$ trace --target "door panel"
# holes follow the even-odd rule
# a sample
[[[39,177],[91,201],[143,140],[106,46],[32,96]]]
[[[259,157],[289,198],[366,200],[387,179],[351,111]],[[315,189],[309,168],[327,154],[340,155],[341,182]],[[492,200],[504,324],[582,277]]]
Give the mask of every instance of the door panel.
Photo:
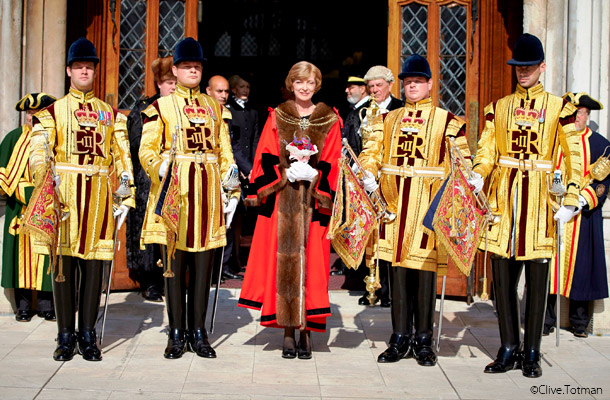
[[[434,104],[468,120],[472,117],[478,118],[478,110],[475,105],[478,101],[478,89],[476,78],[478,71],[478,51],[474,51],[478,42],[478,32],[471,27],[477,26],[473,5],[476,1],[399,0],[389,0],[388,61],[388,66],[397,78],[401,70],[402,64],[407,57],[417,53],[427,58],[433,75],[433,85],[431,94]],[[447,279],[446,294],[456,296],[466,296],[467,278],[459,273],[456,268],[450,268]],[[404,99],[402,83],[398,82],[393,87],[393,94]],[[472,151],[474,150],[477,136],[476,129],[468,133]],[[441,282],[439,278],[438,293],[440,293]]]
[[[177,42],[187,36],[197,38],[197,0],[105,0],[107,6],[105,10],[105,23],[101,35],[105,50],[103,60],[104,76],[102,80],[106,101],[127,115],[140,98],[154,95],[156,91],[151,65],[155,58],[170,55]],[[116,290],[134,289],[138,284],[129,278],[129,272],[126,265],[126,249],[123,244],[116,252],[112,288]],[[121,243],[125,244],[125,227],[117,234]]]

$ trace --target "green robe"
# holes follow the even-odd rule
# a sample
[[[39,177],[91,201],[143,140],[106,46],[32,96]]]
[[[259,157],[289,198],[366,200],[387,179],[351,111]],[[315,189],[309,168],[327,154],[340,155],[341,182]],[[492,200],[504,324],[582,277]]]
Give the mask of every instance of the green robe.
[[[0,193],[6,196],[5,218],[3,244],[1,286],[5,288],[20,288],[47,291],[52,291],[51,275],[47,273],[49,261],[48,256],[41,256],[31,251],[31,247],[27,246],[29,238],[23,237],[17,232],[21,222],[20,217],[24,213],[34,188],[31,179],[28,162],[30,151],[30,127],[20,127],[7,134],[0,146]],[[22,245],[20,250],[20,241]]]

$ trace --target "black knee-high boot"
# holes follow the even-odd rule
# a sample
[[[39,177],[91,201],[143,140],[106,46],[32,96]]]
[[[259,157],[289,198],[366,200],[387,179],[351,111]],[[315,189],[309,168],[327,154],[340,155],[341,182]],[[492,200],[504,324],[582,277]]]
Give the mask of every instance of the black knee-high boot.
[[[549,263],[542,260],[533,260],[525,262],[526,294],[526,301],[524,346],[522,372],[524,376],[534,378],[542,376],[542,370],[539,363],[541,342],[548,289],[549,277]]]
[[[73,358],[76,348],[75,322],[76,286],[76,258],[65,256],[57,258],[57,263],[62,262],[62,271],[66,281],[60,282],[55,281],[59,271],[58,265],[55,266],[54,270],[52,283],[58,331],[57,342],[57,347],[52,357],[57,361],[68,361]]]
[[[181,357],[185,352],[187,340],[186,339],[186,272],[187,268],[186,261],[186,257],[187,253],[177,249],[175,253],[175,258],[171,260],[171,264],[174,277],[169,278],[165,278],[165,283],[166,303],[169,320],[169,330],[167,347],[164,352],[164,357],[170,359],[176,359]]]
[[[78,339],[79,351],[87,361],[99,361],[102,359],[101,352],[97,345],[95,326],[98,314],[101,295],[103,271],[103,261],[99,260],[86,260],[78,259],[81,274],[79,296],[79,319],[78,324],[79,328]]]
[[[496,306],[501,342],[501,346],[495,360],[486,366],[484,372],[489,373],[498,373],[505,372],[519,366],[520,328],[520,316],[517,292],[517,287],[522,268],[522,262],[499,257],[495,258],[492,257],[492,266],[493,284],[496,301]]]
[[[416,276],[417,286],[414,311],[415,327],[414,350],[414,355],[419,365],[426,366],[432,366],[436,365],[437,359],[432,347],[433,325],[435,312],[436,292],[436,273],[431,271],[414,270]]]
[[[201,357],[210,358],[216,358],[216,353],[209,343],[205,325],[213,266],[213,262],[214,250],[204,251],[205,252],[190,253],[189,272],[188,305],[189,349]]]
[[[408,276],[410,271],[406,268],[400,267],[391,267],[390,272],[390,279],[392,300],[391,309],[393,332],[389,342],[389,347],[382,353],[378,357],[378,362],[383,363],[396,362],[403,358],[409,358],[412,356],[411,335],[413,327],[413,303],[410,298],[412,295],[410,288],[412,281]]]

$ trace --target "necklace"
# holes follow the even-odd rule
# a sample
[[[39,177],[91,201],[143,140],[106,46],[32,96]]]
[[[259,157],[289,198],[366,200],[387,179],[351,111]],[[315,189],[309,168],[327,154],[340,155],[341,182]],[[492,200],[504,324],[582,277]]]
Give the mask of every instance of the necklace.
[[[298,124],[302,131],[304,131],[309,128],[311,124],[309,120],[309,116],[302,116]]]

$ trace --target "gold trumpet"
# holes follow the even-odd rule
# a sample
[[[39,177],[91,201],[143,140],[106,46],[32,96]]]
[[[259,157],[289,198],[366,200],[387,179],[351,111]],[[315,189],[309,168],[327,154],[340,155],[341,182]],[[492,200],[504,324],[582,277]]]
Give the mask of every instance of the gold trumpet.
[[[362,147],[364,148],[365,143],[368,141],[373,130],[373,125],[372,120],[380,114],[380,108],[374,97],[370,97],[370,106],[360,110],[359,114],[360,124],[360,132],[362,139]],[[366,117],[366,124],[363,122]],[[363,110],[365,116],[363,118]]]
[[[377,252],[375,265],[369,266],[370,271],[364,280],[367,292],[369,293],[367,297],[371,306],[375,304],[376,298],[375,291],[381,287],[379,277],[379,237],[380,223],[383,219],[384,222],[391,222],[396,218],[396,214],[387,211],[388,207],[386,202],[381,193],[379,187],[375,192],[370,193],[365,190],[372,204],[378,221],[377,232]],[[346,161],[351,158],[358,171],[365,171],[359,162],[357,157],[348,143],[349,142],[344,137],[342,153]]]
[[[482,190],[474,196],[479,206],[485,213],[485,217],[490,224],[495,224],[499,222],[500,216],[493,213],[491,206],[484,192]],[[474,174],[455,142],[455,138],[451,137],[449,139],[449,146],[451,153],[452,157],[461,165],[467,177],[471,177]]]
[[[397,215],[388,211],[387,212],[388,207],[387,203],[383,197],[379,187],[375,191],[370,193],[365,191],[369,197],[374,206],[377,217],[382,219],[385,222],[390,222],[394,220]],[[352,149],[348,142],[346,138],[343,138],[342,143],[343,143],[343,147],[342,151],[345,157],[352,160],[353,164],[357,166],[358,171],[364,171],[364,169],[358,160],[357,156]]]
[[[493,213],[492,208],[484,192],[482,191],[474,195],[475,199],[478,205],[485,213],[485,249],[483,273],[483,290],[480,297],[484,301],[489,299],[487,291],[487,233],[489,226],[498,223],[500,220],[500,216]],[[451,158],[459,163],[466,174],[467,177],[472,177],[473,172],[468,163],[467,163],[455,141],[455,137],[450,137],[448,141]]]

